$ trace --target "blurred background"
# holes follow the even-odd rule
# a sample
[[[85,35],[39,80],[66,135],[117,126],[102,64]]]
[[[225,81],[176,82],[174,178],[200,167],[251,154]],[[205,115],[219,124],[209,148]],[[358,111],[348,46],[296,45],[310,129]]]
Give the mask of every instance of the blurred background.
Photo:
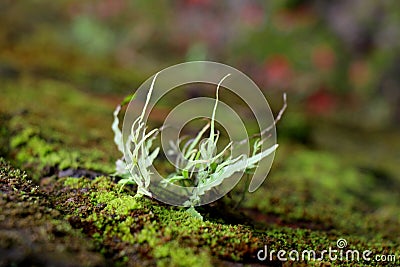
[[[0,2],[0,78],[3,82],[28,79],[49,79],[64,82],[80,90],[103,97],[114,103],[135,89],[152,74],[170,65],[192,60],[210,60],[228,64],[244,72],[263,89],[275,113],[280,109],[282,92],[288,92],[289,104],[287,115],[279,126],[279,138],[291,140],[324,149],[333,150],[344,156],[356,157],[364,164],[379,168],[387,164],[387,158],[396,165],[399,161],[399,143],[398,132],[400,120],[400,3],[393,1],[351,0],[330,2],[313,0],[241,1],[181,0],[177,1],[111,0],[89,1],[17,1],[5,0]]]
[[[343,108],[357,110],[364,119],[357,118],[354,112],[346,119],[372,127],[378,127],[400,121],[399,103],[400,95],[398,88],[400,33],[398,29],[400,18],[397,1],[337,1],[328,4],[321,1],[290,0],[270,1],[221,1],[217,3],[207,0],[157,1],[126,1],[122,0],[82,1],[26,1],[19,3],[5,0],[0,4],[1,20],[1,77],[12,79],[27,75],[60,79],[79,85],[82,89],[100,93],[124,92],[136,87],[149,75],[169,65],[191,60],[211,60],[233,65],[246,73],[268,92],[287,91],[293,99],[301,101],[306,109],[317,115],[342,112]]]

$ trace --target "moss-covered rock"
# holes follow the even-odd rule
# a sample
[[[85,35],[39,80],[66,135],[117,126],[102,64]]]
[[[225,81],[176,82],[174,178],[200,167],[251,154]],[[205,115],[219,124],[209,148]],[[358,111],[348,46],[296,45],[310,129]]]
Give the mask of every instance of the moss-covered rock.
[[[36,180],[42,177],[50,176],[64,170],[75,170],[82,169],[105,173],[113,173],[114,165],[111,159],[117,155],[113,146],[111,130],[107,131],[112,119],[111,115],[108,121],[103,118],[107,118],[108,104],[98,99],[95,103],[89,95],[81,93],[67,84],[53,81],[46,81],[36,82],[32,79],[18,83],[6,83],[4,88],[5,96],[0,101],[0,110],[2,118],[1,135],[0,139],[4,146],[3,150],[13,161],[17,165],[29,171],[32,177]]]
[[[12,167],[2,158],[0,158],[0,252],[1,256],[0,261],[0,266],[106,266],[106,261],[102,254],[97,252],[93,242],[78,230],[73,229],[58,210],[53,208],[47,194],[42,191],[28,179],[26,173]]]
[[[282,224],[306,227],[323,230],[337,230],[344,233],[365,235],[372,238],[378,234],[394,242],[400,242],[398,235],[393,235],[393,231],[398,232],[396,224],[400,219],[400,211],[392,212],[399,204],[397,191],[388,191],[385,184],[359,169],[346,164],[338,157],[328,153],[300,148],[289,151],[287,147],[283,146],[281,151],[283,155],[278,156],[276,168],[261,189],[253,194],[249,195],[244,205],[251,215],[257,209],[260,221],[264,217]],[[286,154],[291,153],[284,159],[279,158]]]
[[[119,155],[112,141],[111,123],[113,106],[98,97],[86,94],[65,83],[49,80],[35,81],[29,79],[5,84],[6,96],[0,99],[0,142],[3,146],[1,153],[16,166],[27,171],[28,176],[2,161],[2,201],[0,222],[17,233],[24,232],[30,237],[41,234],[35,249],[26,254],[13,254],[20,246],[18,234],[6,238],[8,233],[0,232],[8,241],[1,245],[6,256],[4,264],[36,262],[44,250],[52,251],[62,242],[56,265],[68,264],[70,259],[64,256],[75,250],[80,265],[99,265],[106,264],[134,266],[197,266],[251,264],[281,265],[276,255],[264,262],[257,260],[257,253],[266,246],[271,250],[295,250],[314,249],[318,251],[336,246],[336,242],[340,237],[347,240],[349,249],[370,250],[377,254],[396,254],[399,250],[399,216],[398,184],[392,179],[389,187],[375,176],[331,153],[319,151],[288,143],[281,144],[271,175],[258,191],[248,195],[240,210],[231,208],[240,197],[237,190],[230,194],[234,200],[228,198],[198,209],[205,220],[194,219],[185,209],[166,205],[145,197],[135,197],[135,188],[128,186],[122,187],[117,184],[118,178],[110,175],[114,170],[114,161]],[[297,266],[331,264],[327,258],[322,261],[290,262]],[[336,265],[377,265],[372,261],[350,262],[338,261]],[[53,258],[44,258],[43,264],[53,264]],[[13,227],[9,225],[16,220],[24,223]],[[33,185],[30,178],[40,187]],[[59,227],[62,234],[58,236]]]

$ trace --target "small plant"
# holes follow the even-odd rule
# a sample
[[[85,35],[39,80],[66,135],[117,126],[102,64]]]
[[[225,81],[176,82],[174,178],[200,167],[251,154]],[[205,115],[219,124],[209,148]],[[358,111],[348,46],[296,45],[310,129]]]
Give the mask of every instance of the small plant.
[[[219,138],[219,133],[215,129],[215,115],[218,104],[219,96],[219,90],[222,83],[231,74],[228,74],[220,80],[216,90],[216,99],[210,123],[206,124],[199,132],[195,138],[187,141],[182,148],[182,152],[180,152],[180,139],[175,143],[171,142],[171,149],[168,153],[175,154],[177,159],[176,166],[176,172],[172,174],[161,182],[165,183],[163,184],[180,182],[182,184],[188,184],[195,187],[189,200],[184,203],[185,206],[190,207],[190,211],[193,212],[194,206],[200,203],[200,197],[210,190],[218,186],[227,178],[238,172],[248,171],[255,168],[261,160],[275,151],[278,146],[277,144],[264,151],[260,151],[264,140],[259,138],[254,141],[252,154],[249,158],[245,153],[235,158],[228,152],[232,149],[233,143],[231,142],[220,152],[217,151],[217,145]],[[210,132],[207,138],[201,139],[209,128]]]
[[[160,183],[166,187],[170,182],[184,186],[190,186],[194,188],[190,197],[183,205],[189,207],[187,211],[195,217],[202,219],[201,215],[193,207],[201,203],[200,198],[209,191],[220,185],[225,179],[230,177],[237,172],[244,172],[248,174],[257,167],[258,163],[277,149],[278,145],[276,144],[265,150],[261,151],[264,140],[261,136],[270,130],[281,117],[283,112],[286,108],[286,95],[284,95],[284,105],[273,124],[259,134],[260,138],[253,138],[253,149],[250,157],[244,154],[234,158],[230,152],[234,145],[241,145],[243,141],[236,144],[230,143],[219,152],[217,146],[220,135],[215,128],[215,116],[219,100],[219,90],[223,81],[231,75],[229,73],[219,81],[216,91],[216,97],[211,119],[198,133],[195,138],[189,140],[181,147],[182,140],[169,141],[171,148],[168,153],[176,156],[176,170]],[[131,132],[126,143],[124,143],[121,131],[118,127],[119,122],[118,115],[122,106],[131,100],[132,96],[125,99],[122,104],[118,106],[114,112],[114,121],[111,127],[115,135],[114,140],[119,150],[128,156],[129,160],[122,158],[116,161],[116,174],[122,177],[119,183],[126,184],[136,184],[138,188],[137,194],[152,197],[149,187],[151,182],[149,169],[159,152],[159,146],[151,151],[153,142],[160,130],[156,129],[146,132],[147,128],[143,120],[158,74],[156,74],[152,81],[142,113],[132,124]],[[208,137],[203,137],[209,129]]]
[[[138,186],[137,193],[139,195],[145,195],[152,197],[152,193],[148,190],[150,183],[150,177],[151,173],[149,169],[159,152],[159,147],[156,148],[151,152],[152,143],[156,137],[160,129],[153,129],[147,133],[146,132],[147,128],[143,120],[154,86],[158,73],[154,77],[150,87],[142,113],[132,124],[131,131],[126,144],[124,144],[122,133],[118,126],[119,122],[118,115],[125,101],[114,110],[114,121],[112,125],[112,129],[115,135],[114,140],[119,150],[123,153],[125,147],[125,151],[129,157],[129,160],[122,158],[116,161],[116,174],[120,175],[124,178],[118,182],[124,185],[127,184],[135,184]]]

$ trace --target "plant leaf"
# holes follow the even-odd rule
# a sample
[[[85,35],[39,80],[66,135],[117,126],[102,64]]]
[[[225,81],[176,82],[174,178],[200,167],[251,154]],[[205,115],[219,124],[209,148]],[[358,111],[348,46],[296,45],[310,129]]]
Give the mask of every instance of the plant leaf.
[[[187,212],[193,217],[200,220],[203,220],[203,216],[192,206],[185,211]]]

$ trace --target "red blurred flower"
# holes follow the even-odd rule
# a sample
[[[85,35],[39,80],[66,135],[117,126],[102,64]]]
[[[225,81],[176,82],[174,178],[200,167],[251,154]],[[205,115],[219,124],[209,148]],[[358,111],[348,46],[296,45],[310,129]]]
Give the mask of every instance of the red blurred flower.
[[[265,69],[266,81],[268,85],[273,86],[282,86],[287,87],[290,82],[292,78],[292,69],[288,60],[285,56],[280,55],[276,55],[266,60],[265,65]]]
[[[335,108],[337,106],[337,102],[336,97],[325,89],[321,88],[312,94],[307,98],[306,107],[307,111],[311,112],[310,113],[318,115],[318,114],[322,114],[322,115],[331,113]]]

